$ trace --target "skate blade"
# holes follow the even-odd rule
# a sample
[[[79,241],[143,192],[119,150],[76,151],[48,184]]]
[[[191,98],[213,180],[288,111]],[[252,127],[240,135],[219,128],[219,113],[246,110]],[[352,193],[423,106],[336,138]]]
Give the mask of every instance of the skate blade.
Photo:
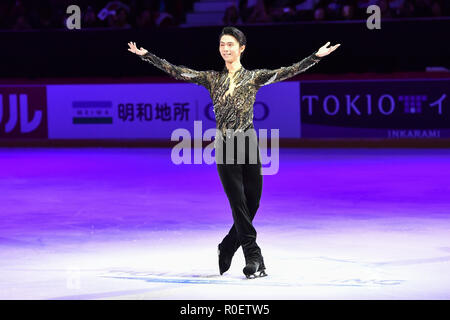
[[[253,279],[258,278],[265,277],[268,275],[264,272],[266,271],[260,271],[259,274],[253,273],[255,274],[246,275],[247,279]]]

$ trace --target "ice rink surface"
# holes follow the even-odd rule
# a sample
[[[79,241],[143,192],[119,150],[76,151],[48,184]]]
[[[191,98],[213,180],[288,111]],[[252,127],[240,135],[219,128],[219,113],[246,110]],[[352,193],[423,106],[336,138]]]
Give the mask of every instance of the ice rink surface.
[[[170,159],[170,149],[89,148],[85,149],[17,148],[1,148],[0,156],[0,299],[329,299],[450,299],[450,149],[280,149],[280,165],[278,174],[264,176],[261,204],[254,221],[269,277],[247,280],[243,274],[244,260],[242,249],[238,250],[229,271],[220,277],[217,260],[217,246],[232,225],[231,211],[214,165],[174,165]]]

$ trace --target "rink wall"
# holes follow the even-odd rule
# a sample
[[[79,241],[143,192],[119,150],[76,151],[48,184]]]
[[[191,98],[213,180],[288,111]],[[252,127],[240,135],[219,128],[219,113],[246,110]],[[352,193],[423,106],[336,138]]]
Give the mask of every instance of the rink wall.
[[[214,108],[209,92],[203,87],[166,78],[123,79],[124,83],[99,79],[56,80],[38,81],[16,81],[10,84],[0,84],[0,141],[2,145],[50,144],[97,143],[107,143],[165,145],[180,140],[179,130],[189,133],[190,137],[204,141],[205,130],[215,128]],[[450,138],[450,77],[445,74],[393,74],[368,77],[345,75],[333,77],[313,75],[301,75],[285,81],[265,86],[258,91],[254,107],[254,125],[261,137],[278,135],[285,145],[326,140],[356,141],[397,140],[427,140],[432,144],[436,140],[444,141]]]

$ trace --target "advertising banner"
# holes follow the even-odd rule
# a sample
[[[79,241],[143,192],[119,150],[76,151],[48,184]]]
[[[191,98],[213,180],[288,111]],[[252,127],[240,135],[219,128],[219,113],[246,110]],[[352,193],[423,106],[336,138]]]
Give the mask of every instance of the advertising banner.
[[[0,86],[0,139],[170,139],[173,131],[182,128],[194,135],[194,121],[201,121],[202,132],[216,127],[212,100],[206,88],[188,83],[148,84],[83,84]],[[267,129],[270,137],[270,129],[279,129],[279,138],[450,138],[450,80],[429,79],[417,80],[366,80],[286,81],[262,87],[257,93],[254,105],[254,125],[256,129]]]
[[[450,80],[406,80],[376,80],[302,81],[300,85],[301,102],[301,138],[307,138],[450,138]]]
[[[202,120],[202,131],[215,127],[215,122],[212,99],[205,88],[192,84],[120,84],[98,85],[47,85],[49,135],[49,139],[76,139],[141,138],[170,139],[172,133],[175,129],[184,128],[194,134],[194,121]],[[286,82],[264,87],[258,92],[254,107],[254,124],[256,129],[280,129],[280,137],[289,137],[298,138],[300,134],[299,82]]]

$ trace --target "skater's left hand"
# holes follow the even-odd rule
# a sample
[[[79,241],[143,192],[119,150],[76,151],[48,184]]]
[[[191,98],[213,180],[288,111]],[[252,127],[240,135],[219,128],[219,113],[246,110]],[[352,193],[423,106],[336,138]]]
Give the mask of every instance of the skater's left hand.
[[[316,56],[321,57],[323,57],[329,54],[335,50],[341,45],[339,44],[335,45],[328,48],[328,45],[331,43],[329,42],[328,42],[323,46],[316,52]]]

